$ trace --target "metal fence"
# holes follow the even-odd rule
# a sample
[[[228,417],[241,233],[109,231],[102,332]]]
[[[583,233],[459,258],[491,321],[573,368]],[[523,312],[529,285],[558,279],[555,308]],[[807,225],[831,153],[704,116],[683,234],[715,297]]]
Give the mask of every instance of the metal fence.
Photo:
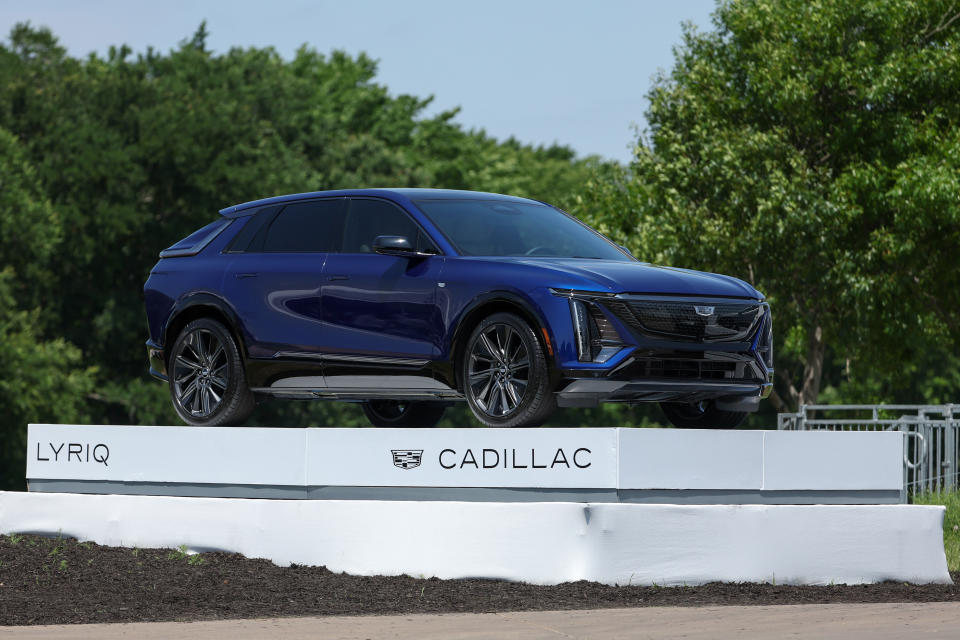
[[[960,472],[960,452],[958,448],[958,431],[960,427],[960,405],[947,404],[943,405],[803,405],[796,414],[778,414],[778,430],[889,431],[901,431],[906,437],[903,462],[904,496],[925,492],[957,489]]]

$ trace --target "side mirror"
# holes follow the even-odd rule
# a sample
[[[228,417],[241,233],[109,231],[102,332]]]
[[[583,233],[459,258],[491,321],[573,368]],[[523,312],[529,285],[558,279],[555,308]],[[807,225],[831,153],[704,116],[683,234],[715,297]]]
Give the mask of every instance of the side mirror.
[[[406,257],[427,257],[435,254],[426,252],[418,252],[407,237],[403,236],[396,236],[382,235],[375,238],[373,244],[374,252],[385,255],[390,255]]]
[[[624,252],[630,256],[635,258],[635,257],[632,253],[627,247],[622,245],[618,245],[618,247],[624,251]]]

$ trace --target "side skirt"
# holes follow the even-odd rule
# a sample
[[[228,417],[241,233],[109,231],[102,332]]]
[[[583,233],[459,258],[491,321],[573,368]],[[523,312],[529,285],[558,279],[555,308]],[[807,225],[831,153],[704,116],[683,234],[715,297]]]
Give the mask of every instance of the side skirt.
[[[418,389],[400,389],[378,388],[359,389],[329,388],[252,388],[253,393],[268,395],[278,398],[360,401],[385,399],[396,400],[449,401],[460,401],[465,400],[463,395],[455,391],[441,391]]]
[[[282,353],[277,358],[248,360],[247,374],[252,392],[281,398],[358,400],[379,399],[463,400],[464,396],[436,376],[433,362],[399,357],[334,354]]]

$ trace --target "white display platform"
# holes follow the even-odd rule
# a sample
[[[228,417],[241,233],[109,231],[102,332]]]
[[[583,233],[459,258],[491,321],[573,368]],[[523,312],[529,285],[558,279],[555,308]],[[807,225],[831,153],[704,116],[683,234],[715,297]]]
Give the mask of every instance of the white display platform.
[[[598,428],[584,429],[304,429],[102,426],[33,424],[28,429],[27,476],[30,491],[86,493],[227,497],[401,500],[627,502],[685,504],[895,504],[902,500],[903,435],[896,432],[808,432]]]
[[[696,584],[713,581],[763,581],[800,584],[865,583],[885,580],[949,583],[942,538],[943,507],[896,505],[902,498],[904,436],[896,432],[804,432],[597,428],[589,429],[300,429],[29,425],[27,452],[28,493],[0,493],[0,533],[37,533],[70,536],[107,545],[223,550],[284,564],[322,565],[355,574],[501,578],[548,585],[581,579],[613,584]]]
[[[231,551],[281,564],[323,565],[332,571],[363,575],[398,575],[447,578],[500,578],[547,585],[579,580],[624,585],[693,585],[712,581],[811,584],[867,583],[888,580],[928,583],[950,583],[942,542],[943,507],[896,505],[859,506],[707,505],[532,503],[282,500],[0,492],[0,533],[35,533],[70,536],[107,545]]]

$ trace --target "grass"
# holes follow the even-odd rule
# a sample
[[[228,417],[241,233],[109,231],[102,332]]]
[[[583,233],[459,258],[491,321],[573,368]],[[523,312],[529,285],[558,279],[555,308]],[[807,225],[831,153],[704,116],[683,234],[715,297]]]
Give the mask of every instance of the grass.
[[[202,564],[206,561],[200,554],[191,554],[188,550],[187,546],[185,544],[179,546],[177,549],[170,551],[167,557],[168,559],[179,560],[186,560],[187,564],[194,566]],[[133,555],[137,555],[135,552]]]
[[[918,494],[913,497],[913,503],[920,505],[942,505],[946,507],[946,512],[944,518],[944,545],[949,571],[960,571],[960,491],[952,491],[950,492],[933,492]]]

